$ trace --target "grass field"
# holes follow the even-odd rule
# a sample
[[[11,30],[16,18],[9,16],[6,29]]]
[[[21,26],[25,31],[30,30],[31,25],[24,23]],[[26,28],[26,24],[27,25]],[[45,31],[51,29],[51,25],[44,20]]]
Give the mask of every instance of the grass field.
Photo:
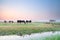
[[[49,37],[46,37],[45,40],[60,40],[60,34],[56,34],[58,35],[53,35]]]
[[[27,34],[36,33],[43,32],[54,31],[52,32],[56,31],[60,31],[60,23],[55,23],[54,25],[50,24],[42,23],[38,22],[34,22],[34,23],[23,24],[15,23],[0,23],[0,35],[13,35],[15,34],[20,35]]]

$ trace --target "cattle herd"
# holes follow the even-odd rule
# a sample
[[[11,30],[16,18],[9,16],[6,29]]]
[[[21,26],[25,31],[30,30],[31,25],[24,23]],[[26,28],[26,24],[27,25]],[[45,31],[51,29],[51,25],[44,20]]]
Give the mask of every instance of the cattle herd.
[[[17,20],[17,23],[22,23],[26,24],[27,23],[31,23],[33,21],[29,20]],[[14,21],[6,21],[5,19],[4,23],[14,23]]]

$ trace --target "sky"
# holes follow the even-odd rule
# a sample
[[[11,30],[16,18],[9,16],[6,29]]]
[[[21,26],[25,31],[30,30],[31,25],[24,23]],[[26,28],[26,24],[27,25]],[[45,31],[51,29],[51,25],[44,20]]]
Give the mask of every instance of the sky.
[[[44,20],[50,20],[51,19],[60,20],[60,0],[0,0],[0,20],[31,20],[35,21]]]

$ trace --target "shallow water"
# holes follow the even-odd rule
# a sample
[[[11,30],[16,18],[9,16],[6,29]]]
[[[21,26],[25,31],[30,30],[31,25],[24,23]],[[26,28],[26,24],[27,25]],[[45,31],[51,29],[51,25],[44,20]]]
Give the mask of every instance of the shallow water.
[[[53,33],[54,32],[49,32],[37,33],[29,35],[20,36],[16,35],[12,35],[4,36],[0,36],[0,40],[44,40],[45,37],[48,37],[52,35],[60,34],[60,31],[55,32]]]

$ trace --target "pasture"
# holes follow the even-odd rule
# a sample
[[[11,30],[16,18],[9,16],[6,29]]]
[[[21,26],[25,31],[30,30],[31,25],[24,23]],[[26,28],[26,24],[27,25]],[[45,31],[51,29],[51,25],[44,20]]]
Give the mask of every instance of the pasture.
[[[31,35],[29,34],[33,33],[37,33],[44,32],[54,31],[52,32],[56,31],[60,31],[60,23],[54,23],[54,25],[50,24],[47,24],[43,22],[35,22],[31,23],[26,23],[28,24],[21,23],[23,24],[17,23],[0,23],[0,35],[22,35],[20,36],[27,34]]]

